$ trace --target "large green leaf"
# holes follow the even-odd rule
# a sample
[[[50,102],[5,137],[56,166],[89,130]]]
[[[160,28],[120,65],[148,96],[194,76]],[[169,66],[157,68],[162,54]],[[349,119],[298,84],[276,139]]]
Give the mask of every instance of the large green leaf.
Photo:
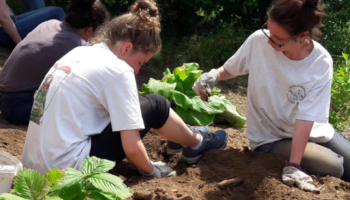
[[[121,200],[121,198],[116,195],[112,193],[106,192],[96,191],[91,192],[88,196],[89,198],[97,200]]]
[[[59,197],[65,200],[71,200],[76,197],[81,195],[82,193],[83,186],[81,181],[77,180],[78,181],[70,182],[69,184],[65,184],[62,189],[58,192]]]
[[[227,108],[224,112],[219,115],[223,117],[224,117],[227,122],[234,127],[238,128],[242,128],[245,127],[246,122],[246,118],[242,116],[242,115],[237,109],[226,96],[218,96],[216,95],[209,98],[213,101],[222,101],[226,104],[226,108]]]
[[[98,173],[106,172],[110,170],[115,166],[115,162],[104,159],[101,159],[93,156],[93,157],[86,158],[82,164],[82,170],[85,175],[93,174]]]
[[[103,191],[103,192],[107,192],[112,193],[123,199],[129,198],[133,193],[134,192],[123,183],[123,180],[116,176],[106,173],[102,173],[93,176],[88,179],[95,187]]]
[[[28,199],[24,198],[14,195],[14,194],[5,193],[0,195],[0,200],[26,200]]]
[[[15,179],[14,180],[14,188],[11,193],[15,194],[23,198],[28,199],[37,199],[48,192],[46,185],[47,182],[45,178],[39,173],[33,170],[29,169],[24,169],[26,170],[19,170]]]
[[[182,118],[184,122],[189,124],[196,125],[209,125],[213,123],[213,120],[215,116],[216,115],[212,115],[200,113],[193,110],[185,110],[178,106],[175,107],[175,112]]]

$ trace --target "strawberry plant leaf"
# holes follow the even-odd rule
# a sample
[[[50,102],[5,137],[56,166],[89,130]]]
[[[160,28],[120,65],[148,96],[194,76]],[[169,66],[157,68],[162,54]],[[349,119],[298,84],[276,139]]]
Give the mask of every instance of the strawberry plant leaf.
[[[121,200],[121,198],[112,193],[106,192],[96,191],[91,192],[88,196],[89,198],[97,200]]]
[[[86,175],[91,175],[93,174],[106,172],[110,170],[115,166],[115,162],[103,159],[98,158],[93,156],[86,159],[84,161],[82,165],[82,172]]]
[[[57,183],[57,180],[61,179],[64,175],[63,173],[59,172],[59,170],[55,168],[53,169],[52,169],[45,174],[44,176],[49,182],[49,186],[50,186]]]
[[[100,173],[102,174],[95,175],[89,178],[88,180],[97,188],[103,191],[103,192],[107,192],[112,193],[116,195],[122,199],[129,198],[133,193],[134,192],[123,183],[123,180],[116,176],[106,173]]]
[[[68,183],[70,184],[65,184],[62,189],[58,192],[59,197],[65,200],[71,200],[76,197],[81,195],[82,193],[82,183],[80,181],[77,181],[73,182]]]
[[[15,179],[14,180],[14,188],[11,193],[19,196],[20,197],[27,199],[39,199],[38,197],[45,195],[48,193],[48,189],[46,186],[47,181],[46,180],[41,174],[33,170],[29,169],[24,169],[26,170],[19,170]]]

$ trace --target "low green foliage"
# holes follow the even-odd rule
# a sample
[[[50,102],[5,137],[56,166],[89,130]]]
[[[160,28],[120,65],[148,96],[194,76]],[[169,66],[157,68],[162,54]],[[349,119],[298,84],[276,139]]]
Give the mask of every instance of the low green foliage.
[[[227,97],[217,94],[221,91],[217,88],[213,89],[211,98],[209,96],[208,102],[202,101],[195,93],[192,89],[193,84],[202,73],[202,70],[198,70],[199,66],[195,63],[187,63],[182,66],[175,68],[172,74],[168,68],[163,74],[165,77],[158,81],[151,78],[147,84],[143,84],[142,89],[143,91],[139,93],[144,96],[152,93],[156,93],[161,95],[165,98],[172,102],[175,107],[175,112],[187,123],[194,125],[208,125],[214,123],[212,122],[228,123],[234,127],[239,128],[244,128],[246,120]]]
[[[238,25],[241,22],[237,21],[236,23],[228,24],[221,28],[206,34],[196,34],[190,37],[184,37],[181,41],[175,40],[166,40],[163,45],[162,52],[158,55],[154,56],[148,64],[163,71],[165,70],[165,66],[172,69],[183,64],[181,63],[187,63],[195,60],[203,70],[208,71],[213,68],[217,68],[224,64],[224,62],[234,54],[244,42],[251,32]]]
[[[82,172],[76,170],[72,168],[68,168],[64,171],[61,172],[56,169],[52,169],[43,176],[37,172],[30,169],[20,170],[14,181],[14,188],[10,194],[7,193],[0,195],[0,200],[61,200],[59,199],[68,200],[83,200],[89,198],[99,200],[117,200],[129,198],[134,192],[126,186],[120,178],[106,172],[110,170],[114,167],[115,163],[111,161],[106,160],[95,157],[89,157],[82,163]]]
[[[340,62],[340,61],[336,63],[337,67],[334,67],[338,70],[334,72],[332,88],[331,103],[330,121],[334,126],[337,130],[342,130],[349,124],[350,108],[350,62],[349,58],[347,54],[343,54],[345,61]]]

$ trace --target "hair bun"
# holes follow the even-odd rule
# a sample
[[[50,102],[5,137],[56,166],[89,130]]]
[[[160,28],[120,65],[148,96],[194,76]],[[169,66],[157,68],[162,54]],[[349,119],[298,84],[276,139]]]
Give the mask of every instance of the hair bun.
[[[303,6],[317,7],[319,4],[320,3],[319,0],[303,0]]]
[[[158,17],[158,9],[156,3],[152,0],[137,0],[134,5],[130,7],[130,13],[136,14],[140,12],[148,12],[149,16],[152,17]]]
[[[88,9],[92,7],[96,0],[70,0],[70,2],[73,8],[74,7],[76,9]]]

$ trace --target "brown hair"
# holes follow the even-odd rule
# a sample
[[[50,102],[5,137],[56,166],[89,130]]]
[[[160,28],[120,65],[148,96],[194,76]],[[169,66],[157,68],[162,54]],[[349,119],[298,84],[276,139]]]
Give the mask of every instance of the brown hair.
[[[103,4],[98,0],[71,0],[67,12],[65,19],[66,24],[67,23],[74,28],[79,29],[84,28],[91,27],[95,30],[101,25],[107,21],[109,20],[109,14],[107,10]]]
[[[98,31],[99,33],[94,42],[104,42],[111,45],[115,45],[119,41],[130,41],[133,45],[133,50],[137,52],[140,51],[140,52],[149,53],[149,52],[158,53],[161,49],[161,44],[160,33],[161,29],[159,20],[160,20],[156,3],[152,0],[137,0],[130,8],[129,13],[116,17],[106,24]]]
[[[321,35],[320,27],[323,27],[322,18],[324,16],[328,16],[324,12],[319,0],[279,0],[274,3],[268,10],[268,17],[279,24],[281,26],[292,36],[294,36],[305,31],[309,31],[309,36],[314,39],[318,39]]]

